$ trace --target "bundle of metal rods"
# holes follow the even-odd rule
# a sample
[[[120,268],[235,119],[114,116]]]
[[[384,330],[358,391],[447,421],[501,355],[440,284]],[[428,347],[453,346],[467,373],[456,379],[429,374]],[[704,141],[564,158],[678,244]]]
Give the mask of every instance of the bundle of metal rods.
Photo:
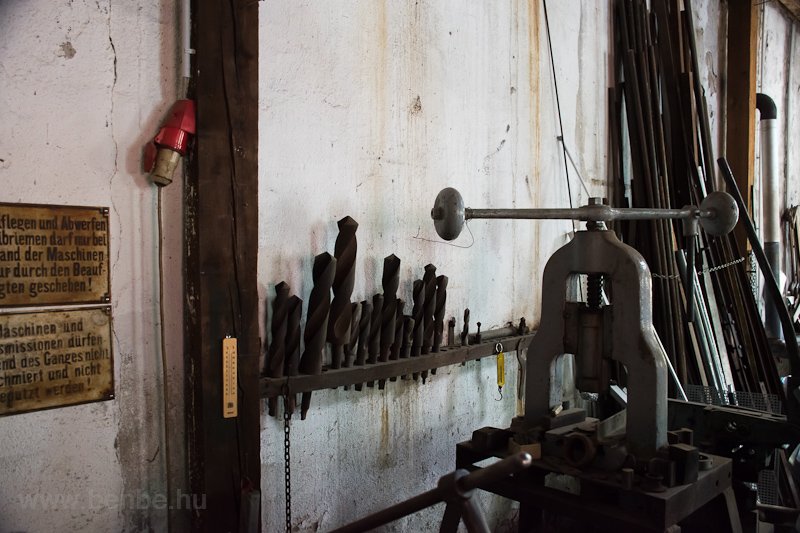
[[[616,85],[610,90],[611,170],[616,180],[614,185],[616,206],[675,208],[697,203],[715,188],[715,167],[705,96],[700,81],[690,0],[667,0],[653,3],[650,11],[645,0],[618,0],[615,5]],[[702,233],[694,262],[698,271],[688,274],[685,250],[691,250],[679,224],[665,221],[645,221],[617,228],[623,239],[642,253],[653,273],[654,325],[683,384],[701,385],[719,394],[721,403],[735,402],[734,391],[782,395],[782,388],[742,258],[733,235],[715,238]],[[695,285],[693,291],[687,291],[687,278]],[[692,303],[685,299],[693,292]]]
[[[285,282],[277,283],[271,311],[270,338],[263,375],[270,378],[292,377],[300,374],[319,375],[326,368],[337,369],[384,362],[438,352],[442,346],[448,278],[443,275],[436,276],[436,267],[431,264],[425,266],[423,278],[413,283],[413,308],[410,315],[403,314],[408,307],[398,295],[401,260],[393,254],[385,258],[382,277],[382,293],[374,295],[371,301],[352,302],[357,250],[357,222],[349,216],[338,222],[339,232],[335,243],[334,256],[324,252],[315,257],[312,274],[313,286],[309,299],[303,338],[305,350],[300,354],[300,324],[302,301],[296,296],[290,296],[290,287]],[[301,418],[305,419],[311,401],[311,391],[302,394]],[[296,399],[286,393],[285,412],[292,416],[296,406]],[[269,415],[277,416],[277,398],[268,398]],[[378,382],[379,389],[385,388],[385,379]],[[422,380],[427,379],[428,371],[422,371]],[[357,384],[354,389],[363,390],[363,384]],[[330,344],[330,358],[327,357],[327,344]]]

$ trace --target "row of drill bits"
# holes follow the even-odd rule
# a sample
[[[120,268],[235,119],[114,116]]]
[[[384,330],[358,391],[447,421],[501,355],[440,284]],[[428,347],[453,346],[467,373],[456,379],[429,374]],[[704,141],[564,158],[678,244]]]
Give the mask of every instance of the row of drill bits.
[[[330,368],[335,369],[418,356],[439,351],[443,341],[444,318],[448,279],[445,275],[436,276],[436,267],[431,264],[425,266],[423,278],[413,282],[413,304],[410,315],[405,315],[405,302],[398,298],[400,259],[393,254],[384,259],[382,279],[382,293],[374,295],[371,301],[352,302],[357,250],[356,231],[359,223],[348,216],[338,222],[339,233],[336,240],[333,257],[327,252],[315,256],[312,273],[313,286],[309,299],[304,335],[304,351],[300,356],[300,318],[303,300],[290,294],[290,287],[285,282],[277,283],[272,307],[270,331],[271,337],[263,373],[270,378],[288,377],[300,374],[317,375],[323,372],[327,342],[331,347]],[[302,394],[301,418],[305,419],[310,404],[311,392]],[[296,407],[296,399],[287,394],[285,408],[291,417]],[[277,412],[277,398],[268,398],[268,412],[273,417]],[[424,383],[428,376],[428,370],[420,373]],[[379,389],[385,388],[385,379],[378,382]],[[363,390],[363,384],[355,384],[355,390]]]

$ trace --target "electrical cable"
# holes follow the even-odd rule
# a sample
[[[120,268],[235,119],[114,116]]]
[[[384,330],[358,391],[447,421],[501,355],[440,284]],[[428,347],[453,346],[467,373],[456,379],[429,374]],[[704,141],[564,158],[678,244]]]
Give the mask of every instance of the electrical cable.
[[[159,292],[159,316],[160,344],[162,371],[163,417],[165,460],[167,502],[172,496],[171,488],[169,431],[169,422],[168,409],[169,405],[168,386],[168,371],[166,347],[165,332],[164,279],[163,258],[163,246],[162,195],[163,187],[157,187],[158,191],[157,202],[157,219],[158,233],[157,237]],[[166,513],[167,531],[171,531],[170,511]]]
[[[547,0],[542,0],[543,6],[543,11],[545,20],[548,45],[552,73],[559,126],[560,135],[563,140],[564,134],[562,116],[554,59],[548,13],[547,8]],[[566,149],[565,144],[561,141],[564,163],[565,167],[566,183],[570,207],[573,208],[573,202],[570,184]],[[573,220],[573,225],[576,223]]]

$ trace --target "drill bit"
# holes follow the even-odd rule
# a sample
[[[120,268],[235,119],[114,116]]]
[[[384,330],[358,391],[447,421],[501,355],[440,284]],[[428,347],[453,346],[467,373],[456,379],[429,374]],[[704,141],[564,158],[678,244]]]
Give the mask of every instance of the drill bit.
[[[411,357],[418,357],[421,353],[423,340],[424,320],[425,287],[423,280],[415,280],[413,283],[413,303],[412,316],[414,323],[411,351]],[[414,380],[418,379],[419,373],[413,373]]]
[[[335,276],[336,266],[336,259],[327,252],[316,256],[312,272],[312,276],[314,285],[310,294],[308,310],[304,335],[305,349],[300,361],[300,371],[304,374],[318,375],[322,372],[324,350],[331,300],[331,287]],[[304,392],[302,398],[301,419],[305,419],[308,410],[310,406],[311,392]]]
[[[464,312],[464,320],[463,329],[461,333],[461,346],[469,346],[469,325],[470,311],[467,307]]]
[[[380,354],[380,346],[383,303],[384,299],[382,294],[376,294],[373,298],[373,308],[370,326],[369,345],[368,354],[369,352],[368,363],[372,364],[376,363]]]
[[[353,302],[351,305],[351,315],[350,336],[349,341],[345,349],[345,358],[343,362],[343,367],[350,367],[356,354],[360,332],[360,327],[359,329],[362,313],[362,302]]]
[[[432,351],[437,353],[442,345],[444,325],[444,319],[446,300],[446,290],[448,282],[448,276],[441,275],[436,278],[436,300],[434,316],[434,335]]]
[[[395,338],[395,326],[397,302],[397,298],[396,294],[399,286],[399,277],[400,259],[393,254],[385,258],[382,281],[383,295],[382,323],[381,327],[380,356],[379,361],[383,362],[389,359],[390,350]]]
[[[370,324],[370,329],[368,353],[368,363],[373,364],[378,361],[380,354],[380,348],[382,320],[382,314],[384,298],[382,294],[376,294],[373,298],[373,309]],[[374,387],[374,382],[367,382],[368,387]],[[355,390],[361,390],[361,386],[357,386]]]
[[[411,347],[413,340],[413,335],[415,320],[409,316],[405,316],[403,322],[402,344],[400,354],[400,358],[410,358]],[[402,375],[401,379],[407,379],[408,375]]]
[[[359,331],[359,324],[361,317],[361,302],[353,302],[351,305],[351,314],[350,335],[349,342],[344,347],[344,359],[342,365],[344,367],[350,367],[352,363],[356,353],[358,343]],[[349,390],[349,385],[344,385],[343,390]]]
[[[383,295],[384,299],[381,317],[382,322],[381,326],[380,349],[380,354],[379,361],[382,362],[388,361],[392,345],[395,338],[395,328],[397,299],[396,295],[399,284],[399,275],[400,259],[393,254],[385,258],[382,279]],[[379,381],[379,389],[384,389],[386,380],[383,379]]]
[[[403,299],[397,299],[397,304],[395,322],[395,337],[391,349],[390,360],[395,360],[399,359],[403,338],[403,310],[405,303]],[[394,382],[397,380],[396,376],[390,378],[390,381]]]
[[[347,215],[338,222],[339,233],[335,243],[334,256],[336,260],[336,267],[335,276],[332,284],[333,294],[333,300],[330,307],[330,313],[327,332],[327,340],[332,344],[332,354],[331,367],[335,369],[341,367],[344,358],[345,346],[349,340],[352,311],[350,299],[353,289],[355,278],[355,262],[357,251],[356,231],[359,223]]]
[[[426,354],[430,353],[433,344],[434,330],[434,315],[436,307],[436,267],[431,264],[425,265],[425,272],[423,276],[423,280],[425,293],[425,303],[423,313],[424,326],[423,327],[423,339],[421,353]],[[426,370],[421,373],[423,382],[424,383],[428,376],[428,371]]]
[[[372,304],[367,300],[361,301],[361,317],[358,326],[358,344],[355,363],[357,365],[364,365],[366,361],[366,357],[368,349],[370,330],[370,325],[372,313]]]
[[[403,336],[403,312],[405,304],[404,300],[400,299],[397,299],[395,322],[395,336],[394,341],[391,347],[391,353],[389,359],[394,360],[399,359]]]
[[[372,305],[368,300],[361,301],[361,317],[358,326],[358,343],[355,362],[355,365],[365,365],[370,338],[372,312],[373,314]],[[363,389],[363,383],[359,383],[355,385],[355,390],[359,391]]]
[[[456,322],[455,317],[451,317],[448,322],[448,346],[455,346],[455,328]]]
[[[284,366],[284,376],[296,376],[299,372],[300,348],[300,343],[301,333],[300,324],[302,312],[302,300],[298,297],[293,295],[289,299],[287,304],[288,314],[286,333],[285,348],[286,358]],[[289,414],[290,418],[294,413],[296,404],[296,398],[294,394],[290,394],[285,403],[284,408]]]
[[[403,322],[403,330],[402,345],[400,353],[400,358],[409,358],[411,353],[411,348],[413,341],[413,335],[415,324],[415,320],[410,316],[405,316]]]
[[[284,282],[280,282],[275,287],[276,296],[273,302],[272,309],[272,313],[271,332],[272,340],[267,352],[266,365],[266,375],[273,378],[282,377],[284,372],[285,358],[285,342],[287,323],[287,302],[290,289],[289,285]],[[276,416],[276,410],[278,401],[277,397],[268,398],[268,412],[270,416]]]

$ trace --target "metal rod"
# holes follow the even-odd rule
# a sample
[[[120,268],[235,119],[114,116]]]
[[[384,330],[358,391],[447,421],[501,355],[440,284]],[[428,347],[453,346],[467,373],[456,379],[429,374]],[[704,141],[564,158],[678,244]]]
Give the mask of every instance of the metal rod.
[[[466,220],[475,219],[571,219],[585,221],[599,221],[661,219],[682,219],[694,217],[713,217],[714,213],[696,208],[668,209],[646,208],[625,208],[621,209],[603,205],[590,205],[574,209],[560,208],[522,208],[518,209],[496,208],[465,208],[464,213]]]
[[[366,532],[404,517],[417,512],[428,507],[435,505],[443,501],[446,495],[444,490],[438,487],[410,499],[383,510],[334,530],[330,533],[355,533]]]
[[[489,466],[472,472],[468,475],[458,481],[459,486],[464,490],[469,490],[477,488],[483,488],[531,466],[532,462],[532,456],[526,452],[519,452]]]
[[[778,284],[770,267],[754,226],[726,158],[718,158],[718,163],[724,179],[729,190],[743,215],[740,219],[744,226],[749,240],[763,275],[765,284],[765,289],[771,294],[777,307],[783,330],[787,353],[791,367],[791,375],[787,400],[787,413],[790,420],[795,421],[800,413],[798,393],[798,387],[800,379],[800,356],[797,339],[794,332],[793,322],[782,296]]]

